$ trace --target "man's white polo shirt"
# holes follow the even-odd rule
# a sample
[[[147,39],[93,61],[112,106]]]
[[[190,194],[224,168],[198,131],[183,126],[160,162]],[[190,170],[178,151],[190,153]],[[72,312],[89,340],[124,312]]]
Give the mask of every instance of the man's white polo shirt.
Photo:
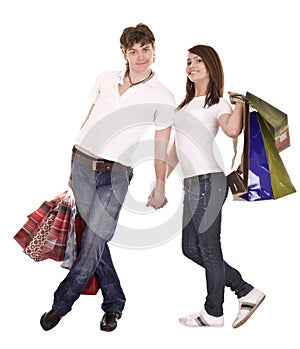
[[[173,95],[155,76],[145,83],[132,86],[121,95],[119,94],[118,85],[123,84],[125,71],[112,71],[102,73],[97,79],[91,94],[92,103],[95,104],[90,116],[77,137],[75,144],[88,151],[96,156],[110,160],[119,162],[127,166],[132,166],[133,162],[132,157],[141,139],[153,124],[158,129],[163,129],[173,124],[175,101]]]

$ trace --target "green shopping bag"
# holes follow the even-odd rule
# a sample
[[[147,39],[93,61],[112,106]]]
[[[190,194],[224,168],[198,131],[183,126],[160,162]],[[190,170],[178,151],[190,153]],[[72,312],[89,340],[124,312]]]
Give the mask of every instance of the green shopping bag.
[[[262,116],[266,123],[266,125],[269,130],[279,152],[285,149],[290,146],[290,140],[287,114],[284,113],[270,104],[258,97],[254,95],[247,91],[246,95],[246,99],[250,104],[252,108],[256,109],[261,116]]]
[[[292,183],[289,175],[280,156],[279,152],[276,145],[276,140],[274,139],[274,135],[270,129],[268,123],[263,116],[258,113],[259,123],[263,139],[265,151],[267,156],[270,173],[272,187],[273,197],[275,199],[291,194],[296,192],[295,188]]]

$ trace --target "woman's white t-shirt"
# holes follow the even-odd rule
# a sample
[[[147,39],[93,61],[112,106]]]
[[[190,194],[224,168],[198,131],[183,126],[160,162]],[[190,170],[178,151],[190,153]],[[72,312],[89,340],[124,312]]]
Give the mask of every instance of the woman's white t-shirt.
[[[176,145],[177,153],[182,170],[184,178],[205,174],[219,172],[223,171],[222,164],[222,158],[221,153],[217,148],[214,140],[218,132],[219,126],[218,119],[222,114],[232,114],[232,108],[229,102],[223,98],[220,98],[219,103],[213,105],[209,107],[204,107],[205,100],[205,96],[196,97],[184,107],[176,112],[174,121]]]

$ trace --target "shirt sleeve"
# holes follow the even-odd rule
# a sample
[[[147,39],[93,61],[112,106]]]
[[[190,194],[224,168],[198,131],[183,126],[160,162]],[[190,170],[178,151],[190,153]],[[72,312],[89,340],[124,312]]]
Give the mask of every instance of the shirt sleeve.
[[[158,105],[156,110],[154,123],[155,125],[155,129],[157,130],[161,130],[167,128],[172,125],[174,121],[175,109],[173,105]]]
[[[226,99],[222,98],[221,98],[218,105],[217,116],[217,118],[224,114],[230,114],[234,111],[233,110],[230,104]]]
[[[100,92],[101,84],[103,80],[103,72],[102,74],[98,76],[91,91],[89,98],[92,104],[95,104],[98,99],[100,95]]]

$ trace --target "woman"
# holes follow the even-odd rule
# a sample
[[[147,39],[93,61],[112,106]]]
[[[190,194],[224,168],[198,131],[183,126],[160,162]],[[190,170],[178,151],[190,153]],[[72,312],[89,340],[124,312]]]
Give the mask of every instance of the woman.
[[[228,188],[226,178],[216,156],[216,150],[214,146],[214,139],[220,127],[227,136],[234,138],[238,136],[242,129],[243,100],[241,95],[235,102],[234,112],[226,100],[222,98],[224,82],[223,69],[219,56],[211,46],[197,45],[188,50],[186,73],[187,73],[186,96],[177,109],[174,124],[176,131],[175,142],[169,154],[169,175],[179,161],[182,169],[184,180],[184,202],[182,248],[185,256],[205,268],[207,288],[207,295],[203,310],[194,314],[179,319],[181,324],[192,327],[203,326],[221,327],[224,322],[223,313],[224,287],[229,286],[239,299],[239,310],[233,325],[235,329],[247,321],[265,297],[263,293],[242,279],[242,275],[223,260],[220,238],[221,228],[221,210],[227,195]]]

